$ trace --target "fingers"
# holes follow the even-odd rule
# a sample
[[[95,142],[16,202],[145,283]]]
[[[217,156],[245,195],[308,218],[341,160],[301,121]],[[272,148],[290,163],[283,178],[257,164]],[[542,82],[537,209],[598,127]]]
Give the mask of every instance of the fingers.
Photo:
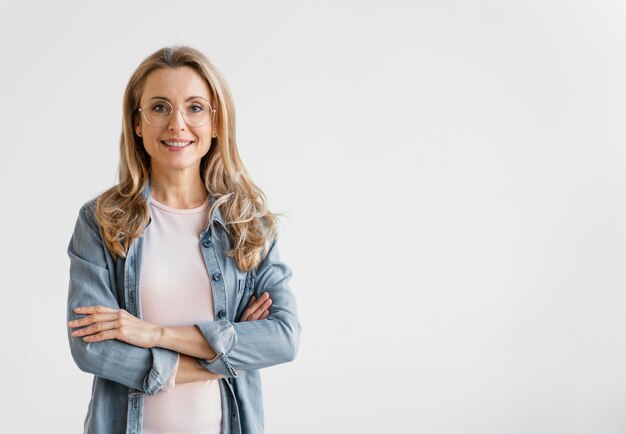
[[[262,306],[269,300],[269,295],[265,292],[261,297],[257,299],[257,298],[253,296],[250,301],[247,308],[244,313],[248,320],[255,319],[257,315],[261,313]]]
[[[71,333],[73,337],[78,337],[92,335],[108,330],[112,330],[116,329],[120,327],[120,323],[117,321],[109,321],[107,322],[98,322],[94,324],[79,330],[76,330]]]
[[[254,296],[252,296],[248,304],[248,307],[244,311],[239,322],[262,319],[268,316],[269,312],[265,313],[264,311],[270,308],[272,302],[270,298],[268,292],[264,292],[258,299]]]
[[[254,308],[254,304],[256,300],[256,296],[252,296],[249,301],[248,306],[244,311],[242,314],[240,321],[248,321],[251,314],[255,310]]]
[[[70,321],[67,324],[69,328],[73,328],[84,327],[79,330],[74,330],[71,334],[75,337],[83,337],[83,340],[91,342],[107,339],[114,339],[117,335],[117,330],[120,326],[120,319],[125,311],[104,306],[87,306],[74,309],[75,313],[87,315],[76,320]]]
[[[87,342],[95,342],[112,339],[119,339],[119,335],[118,330],[120,329],[113,329],[109,330],[103,331],[96,334],[83,337],[83,340]]]
[[[258,320],[266,318],[269,314],[269,309],[273,301],[269,298],[269,294],[265,291],[257,300],[253,295],[251,298],[247,308],[243,313],[240,321],[247,321]]]
[[[116,312],[121,309],[116,309],[104,306],[103,306],[97,305],[99,306],[90,306],[78,307],[74,309],[74,312],[80,314],[86,314],[107,313],[112,313]]]
[[[248,304],[248,309],[252,309],[250,310],[253,311],[259,308],[265,301],[269,299],[269,294],[268,292],[264,292],[258,299],[253,295],[250,300]]]
[[[82,318],[68,322],[68,327],[72,328],[81,327],[92,324],[104,322],[113,321],[119,318],[119,314],[117,312],[113,313],[99,314],[94,314],[86,316]]]
[[[272,304],[272,300],[268,298],[261,306],[261,307],[251,314],[250,319],[253,320],[257,320],[262,319],[261,316],[265,314],[266,311],[268,315],[269,313],[269,309]]]

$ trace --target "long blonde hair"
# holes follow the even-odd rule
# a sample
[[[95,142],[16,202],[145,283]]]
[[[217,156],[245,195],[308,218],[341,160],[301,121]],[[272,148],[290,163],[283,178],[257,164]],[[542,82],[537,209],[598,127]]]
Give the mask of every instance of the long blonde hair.
[[[150,158],[144,148],[141,137],[137,136],[134,127],[138,113],[138,106],[148,75],[156,69],[167,68],[191,67],[206,81],[210,89],[212,105],[216,110],[214,129],[218,136],[213,139],[209,152],[201,159],[200,174],[209,193],[216,199],[209,211],[211,221],[218,206],[225,223],[231,247],[227,254],[236,260],[238,266],[243,272],[252,269],[261,261],[271,240],[277,234],[277,215],[268,210],[265,195],[251,180],[238,154],[236,143],[234,106],[229,88],[218,71],[202,53],[189,47],[167,47],[157,51],[144,60],[135,71],[129,81],[124,94],[122,134],[120,140],[120,160],[118,174],[118,184],[101,194],[96,203],[95,216],[101,227],[106,246],[114,257],[119,256],[125,257],[133,240],[139,237],[149,221],[149,210],[142,192],[149,180],[150,168]]]

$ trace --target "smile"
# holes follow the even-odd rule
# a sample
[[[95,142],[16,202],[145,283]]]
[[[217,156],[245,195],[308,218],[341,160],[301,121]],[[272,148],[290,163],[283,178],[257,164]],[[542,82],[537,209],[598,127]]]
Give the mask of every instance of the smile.
[[[188,146],[193,142],[190,141],[161,141],[161,143],[162,143],[169,147],[175,147],[180,148]]]

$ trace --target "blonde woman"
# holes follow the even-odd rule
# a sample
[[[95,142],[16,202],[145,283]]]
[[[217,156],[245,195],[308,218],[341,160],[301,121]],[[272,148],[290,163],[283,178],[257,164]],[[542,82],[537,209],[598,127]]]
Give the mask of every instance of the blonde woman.
[[[263,192],[251,181],[237,152],[233,103],[228,87],[217,70],[202,53],[187,47],[162,48],[143,61],[131,77],[124,95],[123,126],[120,144],[119,183],[82,207],[67,251],[71,261],[67,317],[71,353],[79,369],[94,374],[93,389],[84,428],[84,433],[223,433],[262,434],[264,425],[259,369],[295,359],[301,327],[297,316],[295,299],[288,285],[292,272],[280,259],[276,243],[277,217],[267,209]]]

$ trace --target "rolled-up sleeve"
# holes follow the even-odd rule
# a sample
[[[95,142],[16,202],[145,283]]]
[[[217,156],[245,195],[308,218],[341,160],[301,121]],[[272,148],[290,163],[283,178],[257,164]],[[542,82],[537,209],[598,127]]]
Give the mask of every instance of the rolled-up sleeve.
[[[272,301],[268,317],[262,320],[239,322],[232,322],[224,320],[203,322],[196,325],[218,355],[212,360],[198,359],[207,370],[229,377],[237,377],[237,371],[254,370],[291,361],[296,357],[300,340],[301,326],[297,314],[296,300],[289,286],[292,273],[290,268],[280,260],[276,239],[274,238],[264,259],[253,271],[254,281],[254,294],[258,297],[267,291]]]
[[[81,337],[71,337],[71,331],[68,327],[68,336],[72,357],[79,368],[84,371],[151,395],[155,394],[166,384],[168,379],[175,369],[178,356],[176,352],[161,348],[146,349],[117,340],[108,340],[86,344]],[[76,307],[100,305],[118,309],[120,306],[112,288],[111,275],[107,266],[105,246],[98,226],[92,211],[86,203],[81,209],[67,250],[70,260],[70,274],[67,309],[67,321],[84,317],[73,312]]]

